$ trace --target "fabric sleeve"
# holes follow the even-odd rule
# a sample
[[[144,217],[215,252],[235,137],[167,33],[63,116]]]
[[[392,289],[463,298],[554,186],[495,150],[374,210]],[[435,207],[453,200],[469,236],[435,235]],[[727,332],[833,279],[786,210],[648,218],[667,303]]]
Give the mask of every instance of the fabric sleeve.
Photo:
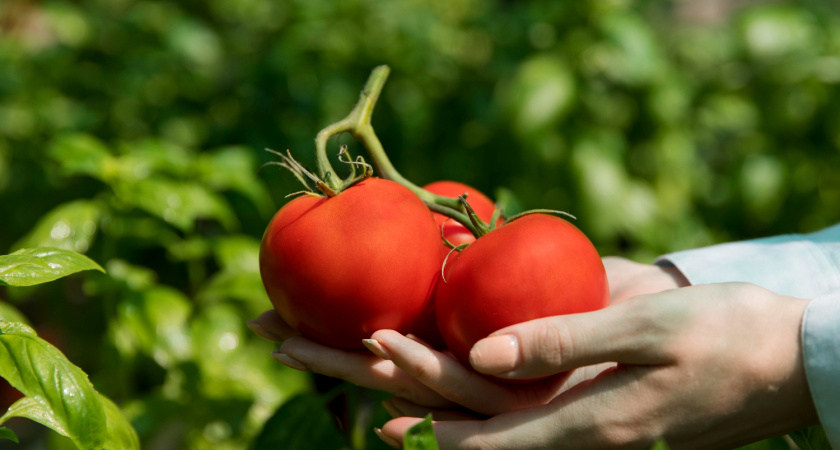
[[[802,336],[803,356],[806,375],[817,412],[827,438],[833,448],[840,449],[840,407],[837,402],[840,398],[840,329],[840,290],[833,293],[814,299],[807,307],[803,321]]]
[[[802,341],[804,365],[808,382],[821,424],[833,448],[840,449],[840,359],[840,224],[818,232],[804,235],[794,234],[719,245],[665,255],[657,260],[657,264],[672,265],[679,269],[692,285],[735,281],[752,283],[780,294],[813,300],[808,306],[802,322]]]

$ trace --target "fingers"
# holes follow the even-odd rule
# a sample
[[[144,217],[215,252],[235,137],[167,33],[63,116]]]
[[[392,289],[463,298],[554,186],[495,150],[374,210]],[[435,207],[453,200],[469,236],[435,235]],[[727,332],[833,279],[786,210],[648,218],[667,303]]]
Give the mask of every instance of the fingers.
[[[280,343],[292,336],[298,336],[301,334],[295,330],[283,321],[277,313],[273,310],[269,310],[264,312],[256,318],[247,322],[247,326],[256,334],[267,340]]]
[[[479,372],[503,378],[536,378],[599,363],[614,362],[633,364],[651,364],[664,363],[662,353],[658,347],[654,327],[647,328],[648,324],[655,323],[659,316],[658,309],[649,307],[643,297],[636,298],[595,312],[543,318],[507,327],[476,343],[470,354],[471,365]]]
[[[432,413],[434,420],[456,421],[465,420],[475,420],[479,417],[464,411],[454,409],[434,408],[419,405],[403,398],[394,397],[382,403],[386,410],[393,418],[406,417],[412,417],[423,418]]]
[[[652,423],[649,417],[639,417],[639,413],[646,412],[651,396],[648,390],[652,384],[645,381],[653,369],[624,370],[616,368],[606,371],[594,381],[585,382],[558,397],[549,404],[501,414],[485,420],[434,421],[434,432],[440,449],[512,448],[523,449],[561,448],[568,449],[593,449],[627,447],[648,448],[656,436],[658,424]],[[406,431],[422,419],[418,418],[401,417],[385,423],[381,430],[382,439],[398,447],[403,444]]]
[[[289,337],[273,355],[280,362],[300,370],[308,369],[320,374],[345,380],[364,387],[387,392],[409,399],[415,403],[433,407],[453,407],[451,403],[423,384],[395,366],[393,362],[381,359],[367,352],[346,351],[325,346],[301,337]]]
[[[365,343],[374,353],[391,361],[404,372],[448,400],[482,414],[492,415],[507,411],[545,403],[556,394],[558,383],[553,380],[548,380],[544,383],[536,383],[526,389],[517,390],[486,378],[464,366],[453,357],[435,350],[392,330],[381,330],[374,333],[371,340],[376,344]]]

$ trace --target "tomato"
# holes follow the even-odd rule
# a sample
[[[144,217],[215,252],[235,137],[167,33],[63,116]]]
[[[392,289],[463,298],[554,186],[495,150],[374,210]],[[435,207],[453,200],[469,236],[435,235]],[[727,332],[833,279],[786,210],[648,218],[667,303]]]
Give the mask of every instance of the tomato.
[[[495,208],[494,202],[481,192],[472,187],[465,184],[453,181],[436,181],[422,187],[435,194],[451,198],[455,198],[467,192],[467,199],[473,209],[480,218],[486,222],[490,221]],[[446,346],[437,327],[433,302],[431,302],[413,333],[435,348],[442,349]],[[443,236],[454,245],[458,245],[475,241],[473,234],[464,226],[458,222],[436,213],[434,215],[438,230],[441,230]],[[442,244],[443,249],[441,263],[450,252],[450,248]]]
[[[455,198],[467,192],[467,201],[479,217],[484,221],[489,223],[496,206],[493,201],[481,192],[469,186],[458,182],[450,181],[437,181],[424,186],[423,188],[435,194],[446,197]],[[436,213],[434,215],[439,231],[442,226],[442,235],[455,246],[465,243],[473,242],[475,238],[469,230],[458,222]]]
[[[440,234],[428,209],[422,201],[408,189],[394,182],[371,177],[330,198],[305,195],[291,201],[278,211],[269,224],[262,240],[260,252],[260,271],[265,288],[276,311],[289,324],[311,339],[338,348],[362,348],[361,341],[377,330],[386,328],[406,332],[416,325],[429,303],[436,279],[440,276],[441,251]]]
[[[572,224],[558,217],[542,214],[531,214],[502,225],[474,242],[457,255],[450,258],[446,266],[446,282],[439,280],[434,297],[437,325],[448,348],[465,364],[469,366],[469,353],[475,342],[504,327],[542,317],[592,311],[606,306],[610,298],[605,270],[597,251],[585,235]]]

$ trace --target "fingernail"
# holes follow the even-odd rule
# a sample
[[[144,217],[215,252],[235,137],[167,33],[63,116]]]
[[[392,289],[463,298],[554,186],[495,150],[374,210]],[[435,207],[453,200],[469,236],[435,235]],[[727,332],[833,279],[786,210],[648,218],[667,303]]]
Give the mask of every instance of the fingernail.
[[[362,341],[364,346],[368,349],[374,354],[378,357],[385,360],[389,360],[392,358],[390,353],[378,340],[374,339],[363,339]]]
[[[516,337],[512,335],[502,335],[486,338],[481,340],[474,345],[470,352],[470,362],[472,366],[481,372],[492,375],[496,375],[508,372],[513,370],[518,366],[520,355],[518,341]]]
[[[397,449],[401,449],[402,447],[398,441],[388,436],[379,428],[374,428],[375,433],[383,442],[392,447]]]
[[[282,342],[284,339],[270,332],[263,327],[258,321],[254,320],[250,320],[245,323],[254,333],[263,338],[270,341],[275,342]]]
[[[304,364],[279,350],[277,350],[271,353],[272,357],[281,363],[296,370],[305,371],[308,369]]]
[[[392,418],[396,418],[404,416],[401,410],[394,404],[392,400],[388,399],[390,400],[383,401],[382,404],[385,409],[389,414]]]

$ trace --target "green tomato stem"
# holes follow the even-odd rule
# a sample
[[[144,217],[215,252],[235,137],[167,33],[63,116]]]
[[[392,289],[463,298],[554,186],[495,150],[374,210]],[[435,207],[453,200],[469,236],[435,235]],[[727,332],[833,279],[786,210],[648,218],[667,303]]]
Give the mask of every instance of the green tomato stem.
[[[326,147],[329,138],[340,133],[348,132],[364,145],[381,177],[401,184],[417,195],[433,211],[454,219],[469,229],[476,237],[486,234],[485,227],[477,227],[471,219],[460,200],[436,195],[416,185],[401,175],[391,162],[372,126],[371,119],[375,105],[381,93],[391,69],[386,65],[375,67],[370,75],[353,110],[343,119],[322,129],[316,137],[316,158],[320,178],[332,189],[339,192],[342,188],[341,180],[336,176],[327,156]]]

